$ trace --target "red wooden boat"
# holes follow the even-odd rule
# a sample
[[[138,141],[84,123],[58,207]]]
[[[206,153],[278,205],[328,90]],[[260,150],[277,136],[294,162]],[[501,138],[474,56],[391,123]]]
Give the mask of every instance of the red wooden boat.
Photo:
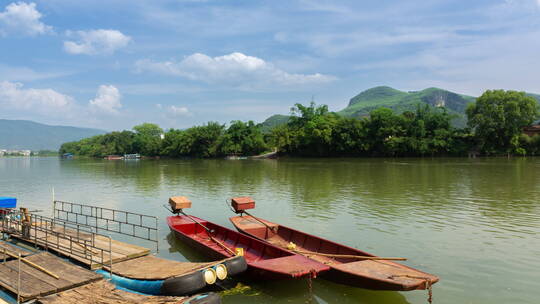
[[[171,230],[177,238],[207,255],[217,259],[221,259],[234,256],[235,248],[243,248],[244,253],[244,257],[248,265],[247,273],[252,277],[258,279],[283,279],[309,276],[314,277],[320,272],[329,270],[329,267],[325,265],[267,243],[260,240],[196,217],[184,215],[167,216],[167,222]]]
[[[281,248],[293,250],[288,252],[300,254],[313,260],[329,266],[330,270],[321,274],[323,278],[339,283],[368,289],[404,291],[430,288],[432,284],[438,282],[438,277],[389,260],[380,260],[362,259],[357,257],[376,257],[371,254],[287,227],[249,215],[233,217],[229,219],[239,231]],[[237,213],[248,213],[244,210],[254,208],[254,202],[247,207],[236,204],[233,200],[233,206]],[[343,257],[345,256],[356,256],[356,257]]]

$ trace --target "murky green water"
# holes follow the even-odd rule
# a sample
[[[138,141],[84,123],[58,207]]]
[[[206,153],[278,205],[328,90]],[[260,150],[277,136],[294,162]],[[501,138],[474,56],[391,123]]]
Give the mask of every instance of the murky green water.
[[[227,220],[231,213],[225,204],[225,199],[236,195],[251,195],[258,201],[255,215],[383,256],[402,256],[410,259],[406,264],[440,276],[441,280],[434,288],[434,303],[540,303],[540,158],[485,159],[294,159],[248,161],[202,160],[118,161],[86,160],[61,160],[54,158],[0,158],[0,195],[16,195],[23,205],[48,210],[43,214],[50,215],[51,189],[55,189],[57,199],[130,210],[160,216],[160,256],[181,260],[202,260],[201,256],[170,237],[164,218],[169,214],[162,206],[170,195],[187,195],[195,203],[190,213],[232,228]],[[426,292],[376,292],[338,285],[318,279],[313,284],[314,303],[426,303]],[[306,303],[310,297],[307,281],[253,283],[243,282],[252,288],[239,294],[224,297],[224,303]]]

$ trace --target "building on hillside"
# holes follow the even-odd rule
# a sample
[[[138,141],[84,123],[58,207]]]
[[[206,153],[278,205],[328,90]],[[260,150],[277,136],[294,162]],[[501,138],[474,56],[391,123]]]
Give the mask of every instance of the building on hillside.
[[[523,133],[529,136],[540,135],[540,124],[536,124],[536,125],[527,126],[522,129]]]

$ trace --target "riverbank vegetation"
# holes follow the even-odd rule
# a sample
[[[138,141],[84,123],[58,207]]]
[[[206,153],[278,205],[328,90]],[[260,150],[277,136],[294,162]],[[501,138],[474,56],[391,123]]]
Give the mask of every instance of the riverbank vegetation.
[[[453,127],[451,123],[453,116],[443,107],[433,107],[426,105],[418,105],[415,111],[407,111],[398,114],[387,108],[379,108],[372,111],[366,117],[348,118],[329,111],[327,106],[312,103],[308,105],[296,104],[291,110],[291,117],[284,123],[270,130],[265,130],[253,122],[234,121],[228,126],[213,122],[183,130],[171,129],[165,132],[158,125],[147,123],[136,126],[130,131],[113,132],[63,144],[59,152],[95,157],[136,153],[146,156],[187,157],[219,157],[229,155],[255,155],[274,149],[283,154],[301,156],[465,156],[471,153],[486,155],[514,154],[523,155],[540,155],[540,136],[536,135],[531,137],[522,133],[522,128],[531,124],[538,118],[538,102],[521,92],[496,90],[486,92],[467,107],[468,126],[464,128]]]

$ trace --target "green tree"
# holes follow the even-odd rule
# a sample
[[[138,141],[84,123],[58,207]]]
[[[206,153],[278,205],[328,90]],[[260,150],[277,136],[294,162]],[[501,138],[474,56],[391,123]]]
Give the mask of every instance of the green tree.
[[[132,128],[135,132],[133,147],[135,151],[137,151],[141,154],[147,156],[155,156],[160,154],[161,142],[161,136],[163,133],[163,131],[158,125],[150,123],[143,123]]]
[[[217,145],[219,138],[223,135],[224,126],[216,122],[210,122],[205,125],[192,127],[185,130],[170,130],[165,136],[162,147],[162,154],[174,157],[185,157],[185,156],[206,158],[210,157],[214,157],[218,155],[217,150]]]
[[[233,154],[240,155],[255,155],[265,151],[267,148],[263,135],[259,127],[256,126],[252,120],[246,123],[240,121],[233,121],[231,124],[218,141],[218,154],[223,155],[229,155]]]
[[[528,96],[523,92],[496,90],[488,90],[481,95],[476,101],[476,103],[469,104],[466,110],[469,126],[473,129],[482,151],[487,154],[504,153],[515,153],[524,151],[518,151],[519,147],[519,137],[522,132],[523,127],[531,124],[538,116],[538,102],[532,97]]]

